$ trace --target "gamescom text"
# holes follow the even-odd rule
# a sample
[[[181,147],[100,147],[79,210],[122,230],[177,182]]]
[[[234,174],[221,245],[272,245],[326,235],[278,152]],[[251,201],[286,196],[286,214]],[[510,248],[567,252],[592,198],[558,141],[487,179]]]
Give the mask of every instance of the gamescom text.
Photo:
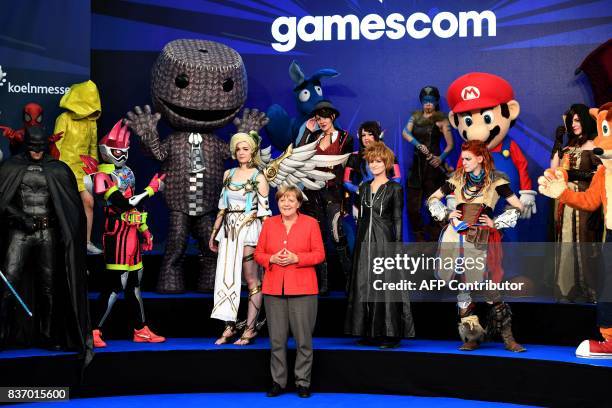
[[[347,39],[347,31],[350,31],[350,40],[358,40],[362,37],[368,40],[378,40],[384,35],[393,40],[399,40],[407,35],[415,39],[423,39],[432,33],[441,38],[449,38],[454,36],[467,37],[471,22],[473,37],[482,37],[483,23],[486,19],[487,34],[490,38],[496,36],[496,14],[492,11],[486,10],[481,12],[473,11],[460,12],[456,15],[445,11],[437,13],[433,18],[422,12],[416,12],[406,17],[400,13],[392,13],[385,18],[377,14],[369,14],[360,19],[357,15],[307,16],[300,18],[283,16],[274,20],[271,28],[272,36],[278,42],[270,43],[277,52],[288,52],[296,46],[297,38],[305,42],[338,40],[343,41]]]

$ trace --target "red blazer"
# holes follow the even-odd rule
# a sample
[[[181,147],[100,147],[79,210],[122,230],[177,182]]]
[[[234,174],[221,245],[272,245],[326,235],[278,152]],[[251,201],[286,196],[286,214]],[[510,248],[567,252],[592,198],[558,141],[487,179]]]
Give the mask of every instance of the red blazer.
[[[314,266],[325,261],[325,253],[320,228],[317,221],[313,218],[300,213],[288,235],[282,221],[281,215],[270,217],[264,222],[254,255],[256,262],[265,268],[262,290],[264,294],[273,295],[312,295],[318,293],[318,285]],[[271,256],[284,248],[294,253],[299,257],[299,263],[283,266],[269,263]]]

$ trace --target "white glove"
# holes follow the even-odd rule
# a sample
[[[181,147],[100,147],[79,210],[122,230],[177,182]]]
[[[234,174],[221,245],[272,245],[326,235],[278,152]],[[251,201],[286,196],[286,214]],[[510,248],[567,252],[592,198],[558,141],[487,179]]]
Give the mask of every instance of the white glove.
[[[496,229],[511,228],[515,227],[520,214],[519,210],[515,208],[512,208],[505,211],[494,219],[494,225]]]
[[[447,207],[438,199],[432,199],[428,204],[428,208],[433,218],[437,221],[444,221],[447,216]]]
[[[358,221],[359,215],[359,210],[357,206],[353,205],[352,208],[352,214],[355,221]]]
[[[536,191],[530,190],[519,190],[519,199],[523,205],[524,209],[521,214],[520,219],[530,219],[533,214],[536,214],[537,210],[536,205]]]
[[[451,211],[457,210],[456,209],[456,199],[454,195],[447,195],[446,198],[446,207]]]

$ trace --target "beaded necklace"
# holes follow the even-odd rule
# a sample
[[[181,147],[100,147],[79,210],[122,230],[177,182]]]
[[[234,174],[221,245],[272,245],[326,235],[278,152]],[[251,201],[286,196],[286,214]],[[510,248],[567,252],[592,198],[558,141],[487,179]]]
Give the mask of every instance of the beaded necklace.
[[[461,190],[462,198],[467,202],[471,202],[476,198],[482,195],[482,190],[485,184],[485,172],[481,171],[480,175],[476,176],[471,173],[466,173],[465,180],[464,184]]]

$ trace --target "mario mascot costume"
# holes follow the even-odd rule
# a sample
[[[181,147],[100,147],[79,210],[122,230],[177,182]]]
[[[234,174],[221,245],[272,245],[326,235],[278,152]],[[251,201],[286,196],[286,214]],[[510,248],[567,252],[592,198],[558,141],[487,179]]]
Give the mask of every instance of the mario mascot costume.
[[[521,218],[529,218],[536,213],[536,192],[532,190],[532,183],[527,171],[528,165],[526,158],[518,145],[507,137],[509,130],[513,125],[520,112],[520,105],[514,98],[514,93],[510,84],[501,77],[488,73],[474,72],[463,75],[455,80],[449,87],[447,94],[447,100],[450,108],[449,121],[464,140],[479,140],[486,143],[494,161],[496,169],[506,174],[510,180],[510,186],[513,191],[519,191],[519,198],[524,207]],[[518,241],[516,232],[511,229],[504,234],[505,241]]]
[[[605,243],[612,242],[612,208],[609,204],[612,194],[612,102],[608,102],[599,109],[590,109],[589,113],[597,120],[597,136],[594,140],[595,147],[592,152],[599,157],[603,165],[598,168],[588,189],[583,192],[575,192],[568,188],[567,184],[568,176],[566,171],[559,167],[554,172],[549,168],[538,180],[540,194],[553,198],[558,198],[560,202],[573,208],[585,211],[596,211],[603,203],[604,213],[604,223],[606,227],[606,234]],[[612,358],[612,255],[607,247],[602,250],[605,266],[598,293],[597,312],[597,319],[599,328],[604,341],[590,340],[583,341],[576,350],[576,356],[587,358]]]

